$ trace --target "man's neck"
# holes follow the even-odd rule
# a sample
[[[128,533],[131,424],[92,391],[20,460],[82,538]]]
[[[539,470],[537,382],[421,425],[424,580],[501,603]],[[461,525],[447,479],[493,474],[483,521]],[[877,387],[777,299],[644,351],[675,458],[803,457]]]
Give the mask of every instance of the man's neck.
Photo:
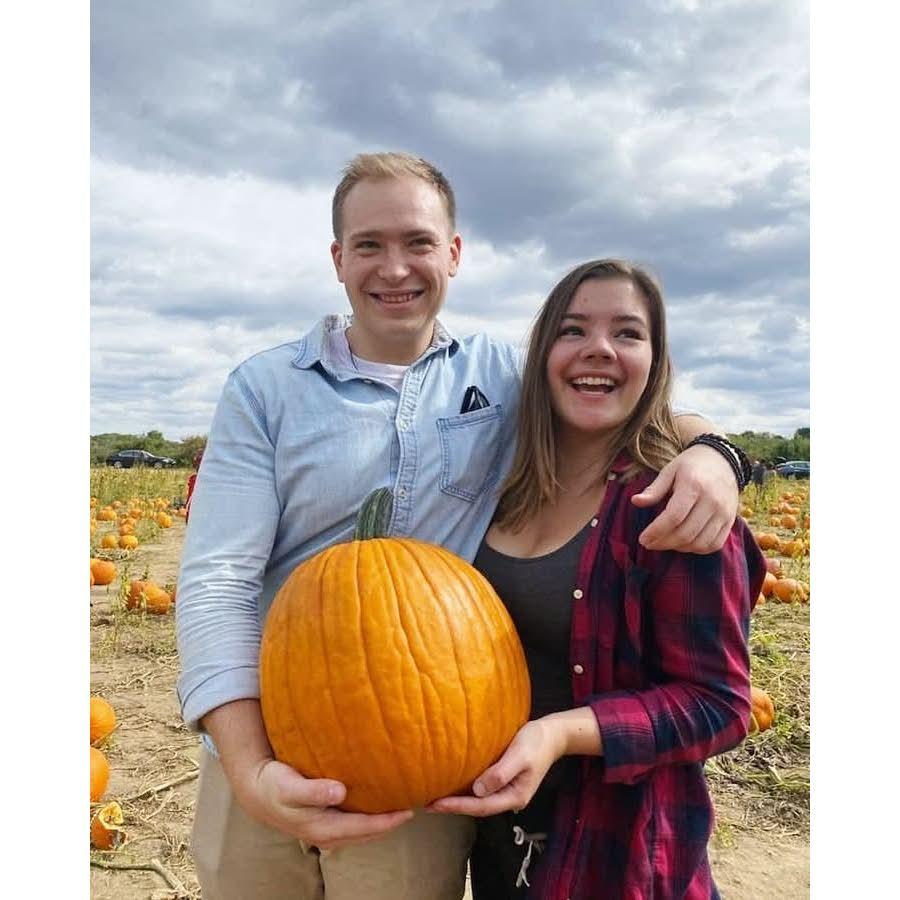
[[[433,337],[433,332],[425,339],[419,340],[413,343],[403,342],[386,346],[382,344],[377,346],[367,341],[354,331],[354,326],[350,325],[345,332],[350,350],[353,357],[375,363],[385,363],[395,365],[409,365],[419,359],[432,343]]]

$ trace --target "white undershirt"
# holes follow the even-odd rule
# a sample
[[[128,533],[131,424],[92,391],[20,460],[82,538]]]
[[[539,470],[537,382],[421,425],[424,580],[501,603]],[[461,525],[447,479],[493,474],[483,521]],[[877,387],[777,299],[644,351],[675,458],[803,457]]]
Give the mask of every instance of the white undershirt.
[[[332,331],[329,336],[332,344],[332,349],[335,359],[345,367],[357,371],[364,378],[376,380],[387,384],[399,393],[408,365],[399,365],[366,360],[354,355],[350,349],[349,343],[345,331]]]

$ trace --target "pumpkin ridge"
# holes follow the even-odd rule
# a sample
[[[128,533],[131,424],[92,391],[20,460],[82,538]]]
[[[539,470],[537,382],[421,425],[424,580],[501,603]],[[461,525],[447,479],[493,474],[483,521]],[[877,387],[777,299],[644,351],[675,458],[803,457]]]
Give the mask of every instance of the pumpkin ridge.
[[[473,725],[471,705],[462,680],[462,673],[465,669],[465,664],[461,660],[456,634],[444,602],[440,602],[437,607],[444,618],[449,636],[455,663],[454,669],[459,683],[459,692],[463,700],[465,710],[466,730],[465,752],[460,772],[454,781],[462,781],[469,769],[472,747]],[[444,591],[437,588],[429,576],[427,567],[423,563],[409,545],[407,549],[434,594],[443,600]],[[457,573],[447,566],[451,571],[455,584],[459,585],[459,579]],[[450,790],[455,790],[468,786],[461,784]],[[423,542],[410,542],[419,545]]]
[[[303,714],[298,712],[298,700],[301,704],[309,698],[302,691],[286,691],[285,704],[290,713],[290,718],[293,723],[304,722]],[[303,737],[314,771],[300,773],[307,777],[314,778],[321,777],[324,769],[312,741],[305,738],[305,728],[296,729]],[[291,671],[290,658],[295,648],[292,641],[285,640],[281,643],[283,654],[283,661],[281,667],[282,675]],[[300,611],[287,604],[284,608],[284,634],[289,635],[294,633],[292,618]],[[293,575],[298,575],[296,582],[302,581],[299,575],[301,570],[297,569],[292,575],[288,582],[295,580]],[[322,609],[313,611],[321,622],[322,614]],[[323,559],[319,564],[318,571],[322,568]],[[290,750],[286,748],[291,757],[295,758]],[[291,766],[296,767],[292,760]]]
[[[331,662],[331,650],[328,639],[327,619],[330,611],[325,604],[325,597],[340,596],[340,592],[320,591],[318,595],[321,606],[317,617],[319,625],[322,656],[326,673],[327,695],[330,701],[336,723],[341,734],[344,747],[356,747],[358,742],[351,740],[351,736],[347,729],[342,715],[341,704],[342,698],[336,696],[331,685],[335,684]],[[323,585],[327,583],[329,576],[329,569],[332,575],[337,567],[328,565],[343,554],[333,553],[327,553],[324,558],[318,573],[318,583]],[[358,560],[358,545],[353,541],[353,545]]]
[[[365,667],[366,678],[365,683],[371,686],[371,695],[374,707],[377,711],[380,724],[388,745],[394,745],[394,740],[388,722],[389,718],[382,704],[382,697],[376,686],[378,682],[369,663],[369,652],[370,646],[367,640],[363,620],[362,600],[358,596],[357,609],[358,613],[357,620],[362,649],[361,658]],[[387,562],[382,543],[379,539],[368,539],[364,547],[361,541],[355,542],[356,552],[356,573],[355,584],[359,585],[365,583],[360,573],[360,561],[364,550],[373,550],[377,549],[382,561]],[[367,760],[360,760],[361,771],[371,771],[371,762]],[[398,762],[406,757],[402,753],[398,753],[395,758]],[[384,566],[390,571],[390,565]],[[378,582],[373,580],[373,584]]]
[[[471,578],[468,584],[477,587],[477,601],[466,606],[480,621],[484,629],[484,633],[493,634],[498,630],[496,626],[501,623],[505,626],[502,630],[505,636],[503,642],[491,642],[490,651],[495,659],[498,651],[505,651],[503,663],[504,670],[517,672],[521,677],[516,695],[527,699],[528,707],[515,711],[515,717],[519,722],[516,730],[529,719],[531,688],[525,660],[512,619],[488,580],[474,566],[469,574]],[[506,748],[511,738],[507,737],[506,724],[507,717],[502,710],[487,717],[494,725],[494,730],[489,744],[493,751],[491,764],[496,761]],[[439,556],[445,563],[463,589],[464,594],[470,593],[463,584],[459,570],[453,565],[454,557],[446,548],[439,548]],[[510,636],[515,636],[515,640],[510,640]]]
[[[440,761],[439,771],[445,771],[447,762],[446,753],[441,753],[440,748],[449,745],[446,725],[441,717],[435,718],[432,713],[432,705],[426,698],[426,693],[437,695],[429,671],[431,667],[427,658],[422,659],[421,654],[428,643],[423,633],[422,624],[416,614],[419,607],[416,603],[409,604],[400,602],[400,598],[395,596],[396,606],[408,652],[415,662],[418,675],[417,682],[422,714],[421,719],[428,721],[422,739],[430,759]],[[424,571],[413,551],[414,542],[405,539],[399,546],[415,561],[418,569]],[[423,769],[417,769],[416,774],[424,787],[427,783],[428,776]],[[440,733],[436,739],[432,739],[432,730],[435,725]],[[410,638],[410,631],[414,631],[417,641],[415,647]],[[425,683],[431,689],[426,692]]]

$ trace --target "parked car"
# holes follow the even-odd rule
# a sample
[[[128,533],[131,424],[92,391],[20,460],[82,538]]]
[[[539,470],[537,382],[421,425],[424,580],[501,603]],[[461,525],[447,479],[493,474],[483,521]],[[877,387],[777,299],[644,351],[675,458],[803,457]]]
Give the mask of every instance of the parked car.
[[[107,457],[105,465],[117,468],[125,468],[137,466],[146,466],[156,468],[173,467],[177,464],[173,458],[157,456],[145,450],[122,450]]]
[[[782,477],[799,479],[810,477],[810,462],[805,460],[794,460],[776,466],[775,472]]]

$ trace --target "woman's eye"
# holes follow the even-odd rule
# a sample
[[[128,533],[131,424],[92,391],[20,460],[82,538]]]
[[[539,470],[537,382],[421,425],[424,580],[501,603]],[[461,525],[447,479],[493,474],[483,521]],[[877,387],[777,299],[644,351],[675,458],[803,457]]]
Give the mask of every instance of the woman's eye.
[[[631,339],[635,339],[638,340],[643,339],[643,334],[635,329],[625,329],[619,332],[619,336]]]
[[[570,335],[583,335],[583,330],[578,326],[574,325],[570,325],[562,328],[559,333],[559,336]]]

